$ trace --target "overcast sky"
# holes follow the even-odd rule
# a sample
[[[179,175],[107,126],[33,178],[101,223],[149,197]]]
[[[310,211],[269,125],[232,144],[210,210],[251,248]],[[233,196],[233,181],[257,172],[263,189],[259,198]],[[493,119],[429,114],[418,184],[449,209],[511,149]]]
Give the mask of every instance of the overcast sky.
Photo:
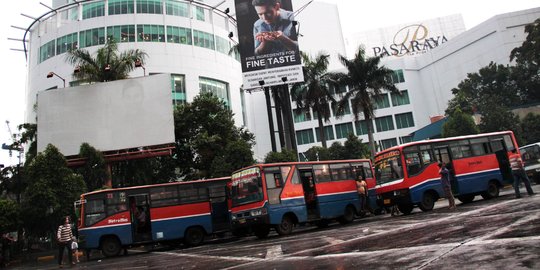
[[[378,1],[336,0],[319,0],[324,2],[337,3],[344,35],[357,32],[405,23],[457,14],[462,14],[466,28],[469,29],[498,14],[536,7],[540,7],[540,0],[500,0],[488,1],[458,0],[436,1],[431,0],[399,1],[394,0]],[[16,126],[24,122],[26,67],[24,53],[10,50],[9,48],[22,49],[22,42],[7,40],[7,38],[15,38],[22,39],[24,31],[16,29],[10,26],[28,27],[32,20],[19,14],[23,13],[36,18],[49,10],[39,3],[41,2],[51,7],[51,0],[23,0],[19,1],[10,1],[0,9],[1,32],[5,33],[0,43],[1,76],[3,83],[0,89],[0,143],[11,143],[5,120],[10,121],[10,125],[13,132],[17,132]],[[10,158],[7,150],[0,150],[0,164],[11,165],[17,163],[16,153]],[[293,0],[293,7],[298,8],[309,0]],[[230,0],[219,7],[223,9],[233,4]],[[221,0],[212,0],[204,2],[219,3]]]

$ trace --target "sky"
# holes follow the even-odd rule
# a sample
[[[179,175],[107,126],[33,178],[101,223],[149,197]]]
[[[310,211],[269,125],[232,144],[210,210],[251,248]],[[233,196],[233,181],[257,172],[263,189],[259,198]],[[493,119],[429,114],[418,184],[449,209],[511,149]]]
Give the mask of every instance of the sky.
[[[334,3],[338,6],[342,29],[344,35],[405,23],[457,14],[462,14],[466,29],[470,29],[496,15],[540,6],[540,0],[494,0],[490,1],[470,0],[435,1],[431,0],[399,1],[394,0],[378,1],[336,0],[318,0],[323,2]],[[49,10],[39,2],[51,6],[52,0],[21,0],[19,1],[11,1],[0,9],[0,30],[6,35],[0,40],[1,77],[4,82],[0,88],[0,143],[12,143],[6,123],[6,120],[10,122],[11,131],[16,134],[18,125],[24,123],[26,76],[26,63],[24,53],[11,50],[11,48],[22,49],[22,42],[8,40],[8,38],[22,39],[25,31],[10,27],[15,26],[26,28],[34,21],[20,14],[23,13],[32,17],[38,17]],[[18,161],[16,152],[10,158],[7,150],[0,150],[0,164],[7,166],[16,164]],[[293,0],[293,8],[298,8],[309,0]],[[230,0],[218,7],[224,9],[233,2]],[[219,3],[219,0],[208,0],[207,3]]]

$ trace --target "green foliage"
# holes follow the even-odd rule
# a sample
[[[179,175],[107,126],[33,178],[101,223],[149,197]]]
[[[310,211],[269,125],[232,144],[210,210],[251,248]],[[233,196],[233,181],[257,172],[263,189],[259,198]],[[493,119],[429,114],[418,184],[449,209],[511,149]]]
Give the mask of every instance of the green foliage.
[[[267,153],[264,159],[264,163],[269,163],[288,162],[292,162],[297,161],[297,155],[295,151],[293,150],[283,148],[280,152],[271,152]]]
[[[134,64],[139,59],[143,65],[147,55],[145,52],[138,49],[131,49],[119,53],[117,43],[114,39],[108,39],[105,45],[97,50],[95,57],[92,56],[87,50],[83,49],[69,50],[66,55],[66,61],[76,67],[79,67],[79,72],[73,73],[73,77],[79,80],[87,82],[101,82],[119,80],[128,78],[129,73],[135,68]]]
[[[0,233],[4,233],[13,231],[17,230],[20,222],[19,217],[20,209],[16,202],[8,199],[4,199],[0,198]]]
[[[176,161],[171,156],[165,156],[163,157],[158,157],[123,161],[115,163],[112,167],[112,173],[113,187],[121,187],[132,186],[147,185],[159,183],[165,183],[173,181],[177,179],[175,172]]]
[[[531,113],[528,113],[521,121],[521,127],[522,131],[523,145],[528,144],[537,143],[535,142],[540,142],[540,115],[535,115]]]
[[[103,154],[99,151],[87,143],[83,143],[80,147],[79,157],[87,159],[86,160],[85,164],[81,167],[77,169],[77,172],[82,175],[86,184],[88,190],[91,191],[99,189],[105,185],[106,178],[107,176],[105,160]]]
[[[531,103],[540,101],[540,76],[537,75],[540,74],[540,18],[525,27],[525,33],[527,33],[526,39],[521,46],[512,50],[510,57],[511,61],[515,59],[517,64],[512,74],[519,90],[519,93],[522,103]]]
[[[492,132],[510,130],[514,131],[515,135],[519,138],[521,133],[521,130],[519,118],[506,107],[502,106],[496,106],[494,103],[493,106],[490,110],[485,110],[482,114],[481,122],[479,126],[481,133]]]
[[[54,231],[61,220],[61,217],[74,214],[73,204],[86,189],[84,181],[81,176],[73,173],[67,166],[66,160],[56,147],[49,144],[44,151],[38,154],[30,163],[25,166],[26,176],[31,180],[23,196],[21,216],[26,232],[32,236],[44,236]]]
[[[310,161],[328,160],[332,160],[332,157],[328,148],[326,148],[318,146],[313,146],[304,153],[305,157]]]
[[[18,126],[19,133],[20,132],[21,132],[21,136],[19,140],[20,145],[26,144],[28,145],[28,149],[26,149],[26,163],[31,162],[33,158],[37,155],[37,124],[31,123],[25,123]]]
[[[192,103],[179,106],[174,111],[176,147],[175,154],[180,176],[189,179],[211,178],[221,176],[230,175],[233,171],[254,163],[251,147],[255,143],[253,134],[243,129],[235,127],[232,112],[226,108],[224,103],[211,93],[204,93],[194,98]]]
[[[466,135],[477,134],[479,133],[479,129],[476,125],[471,115],[464,113],[458,108],[451,113],[448,119],[444,124],[442,128],[442,137],[452,137]]]
[[[341,159],[353,159],[368,158],[370,157],[370,153],[369,148],[366,144],[362,142],[362,139],[360,139],[352,133],[348,135],[347,139],[344,143],[344,148],[346,149],[345,153],[342,157]]]

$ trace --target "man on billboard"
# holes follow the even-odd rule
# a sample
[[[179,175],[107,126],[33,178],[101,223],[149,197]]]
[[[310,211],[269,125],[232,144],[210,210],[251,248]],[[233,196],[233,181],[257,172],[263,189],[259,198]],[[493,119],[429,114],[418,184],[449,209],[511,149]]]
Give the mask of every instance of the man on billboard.
[[[252,3],[259,18],[254,24],[253,27],[254,45],[255,55],[259,55],[298,49],[297,36],[295,28],[293,24],[293,12],[282,9],[280,0],[253,0]]]

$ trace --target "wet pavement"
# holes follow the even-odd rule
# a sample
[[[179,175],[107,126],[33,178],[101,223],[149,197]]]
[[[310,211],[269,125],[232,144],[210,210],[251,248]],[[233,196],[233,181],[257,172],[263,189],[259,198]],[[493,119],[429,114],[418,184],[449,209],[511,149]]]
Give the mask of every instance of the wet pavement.
[[[514,199],[513,188],[502,189],[500,197],[484,201],[479,195],[474,202],[467,204],[459,204],[456,211],[447,210],[447,200],[438,201],[433,211],[423,212],[416,208],[411,215],[392,217],[388,215],[372,216],[356,220],[351,224],[345,226],[335,223],[324,229],[313,227],[296,227],[292,235],[285,237],[280,237],[273,231],[267,239],[260,240],[255,237],[217,239],[208,241],[205,245],[193,248],[173,248],[159,247],[150,252],[139,249],[130,250],[128,255],[112,258],[102,258],[98,256],[73,267],[83,269],[361,269],[514,269],[540,269],[540,184],[532,187],[538,195],[530,197],[526,195],[519,199]],[[12,269],[55,269],[59,267],[52,262],[16,267]]]

